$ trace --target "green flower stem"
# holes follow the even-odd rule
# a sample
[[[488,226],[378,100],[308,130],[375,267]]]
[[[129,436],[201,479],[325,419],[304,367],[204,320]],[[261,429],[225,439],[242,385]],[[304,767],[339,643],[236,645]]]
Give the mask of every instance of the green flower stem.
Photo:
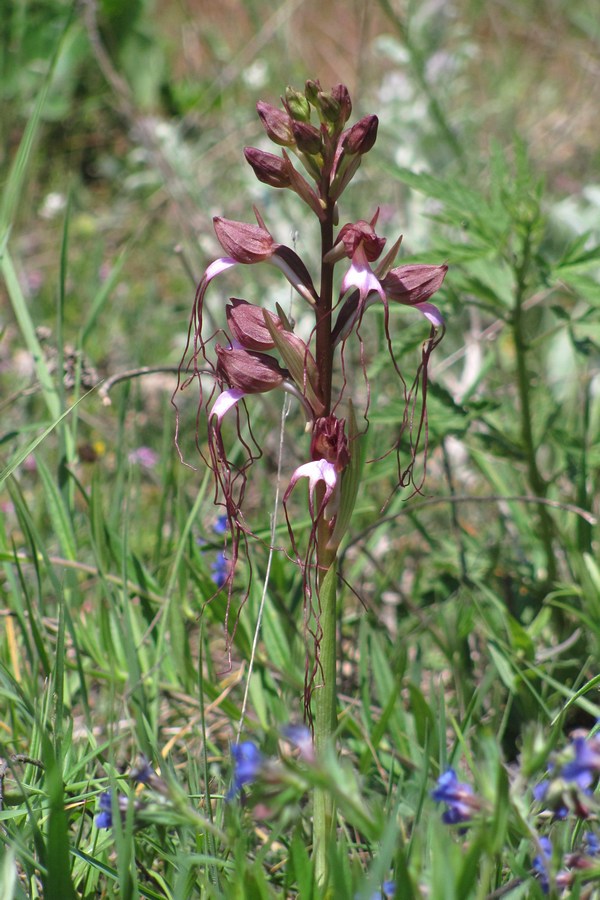
[[[523,306],[527,291],[527,278],[531,260],[531,231],[528,229],[524,237],[521,258],[515,272],[516,278],[515,304],[511,320],[515,349],[517,372],[517,384],[521,425],[521,436],[527,460],[528,484],[536,497],[545,498],[548,486],[538,467],[535,441],[533,433],[530,397],[530,379],[527,367],[527,353],[528,349],[523,326]],[[556,578],[556,563],[553,545],[553,537],[554,529],[552,519],[546,506],[540,503],[537,507],[540,531],[546,559],[547,582],[551,584]]]
[[[320,583],[320,597],[322,638],[320,645],[321,685],[316,688],[313,696],[314,710],[314,735],[317,758],[323,758],[328,747],[333,742],[337,720],[336,669],[337,648],[336,643],[336,569],[334,556]],[[334,798],[328,787],[316,787],[314,791],[313,822],[313,847],[316,883],[324,887],[328,879],[328,850],[335,832],[335,821],[336,811]]]
[[[318,650],[320,666],[319,672],[321,684],[315,690],[313,697],[315,750],[318,758],[323,756],[327,747],[333,743],[337,719],[336,668],[337,651],[336,636],[337,617],[336,612],[336,551],[327,548],[331,533],[327,520],[322,515],[317,526],[317,556],[321,638]],[[316,311],[316,358],[326,415],[330,413],[333,358],[332,335],[333,265],[326,262],[324,258],[333,245],[334,204],[329,200],[326,219],[321,223],[321,242],[322,260],[320,296]],[[313,822],[313,848],[316,883],[324,888],[328,880],[328,848],[335,829],[335,803],[331,793],[326,787],[317,787],[314,791]],[[317,509],[321,506],[324,494],[324,485],[317,492]]]

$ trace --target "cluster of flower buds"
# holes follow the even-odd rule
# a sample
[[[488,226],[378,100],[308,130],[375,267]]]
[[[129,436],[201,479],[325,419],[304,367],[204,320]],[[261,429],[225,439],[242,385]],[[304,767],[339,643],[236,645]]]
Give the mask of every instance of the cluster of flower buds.
[[[360,330],[365,312],[375,302],[383,306],[386,338],[393,365],[402,382],[405,410],[401,430],[409,430],[409,467],[398,470],[401,485],[413,480],[412,468],[426,413],[427,362],[443,331],[443,318],[430,299],[444,281],[446,265],[393,265],[400,245],[400,239],[384,254],[386,239],[376,233],[378,211],[370,219],[347,223],[335,234],[338,218],[338,200],[377,138],[378,118],[371,114],[348,126],[352,105],[347,88],[339,84],[326,93],[317,81],[308,81],[303,92],[287,87],[281,109],[262,101],[256,107],[267,136],[281,149],[279,154],[246,147],[245,156],[260,181],[273,187],[291,190],[304,201],[320,222],[322,253],[316,264],[321,273],[321,287],[316,287],[308,267],[292,248],[276,241],[255,208],[256,225],[215,217],[213,227],[225,254],[208,266],[200,282],[193,307],[188,344],[182,362],[179,389],[197,379],[201,406],[208,416],[207,459],[216,476],[218,502],[223,505],[231,533],[231,562],[228,576],[229,596],[241,538],[246,542],[248,531],[243,519],[242,507],[248,467],[261,453],[253,442],[252,428],[240,429],[240,415],[248,415],[244,398],[281,389],[295,396],[304,410],[310,435],[310,458],[293,472],[284,500],[284,509],[299,478],[307,478],[312,526],[305,556],[295,553],[305,572],[307,596],[311,595],[309,579],[317,541],[317,522],[326,517],[329,551],[334,551],[348,526],[358,486],[356,442],[360,435],[351,402],[345,416],[338,415],[347,385],[346,348],[353,335],[357,341],[357,356],[366,382],[366,352]],[[278,304],[274,311],[240,298],[229,298],[218,333],[206,338],[203,325],[206,292],[213,279],[235,266],[267,263],[277,268],[314,314],[315,325],[307,341],[298,336]],[[416,377],[409,389],[392,351],[389,303],[415,307],[431,324]],[[246,453],[245,462],[234,464],[227,454],[222,437],[223,418],[234,408],[237,416],[239,438]],[[343,262],[346,269],[335,290],[334,267]],[[203,390],[202,375],[212,375],[211,391]],[[421,413],[414,412],[419,386]],[[334,369],[338,353],[338,383]],[[400,437],[395,437],[393,446],[399,449]],[[361,414],[367,423],[368,406]],[[287,516],[294,549],[296,544]]]
[[[322,222],[327,216],[327,197],[336,201],[358,169],[362,156],[372,148],[377,137],[378,119],[373,115],[364,117],[351,127],[344,130],[353,108],[347,88],[339,83],[328,93],[322,91],[319,82],[308,81],[304,94],[288,86],[283,99],[283,110],[262,101],[257,104],[258,113],[268,137],[277,145],[292,150],[310,177],[317,183],[316,188],[296,169],[284,148],[280,156],[253,148],[246,148],[245,155],[259,180],[275,188],[291,188],[306,202]],[[310,122],[313,114],[318,123]]]

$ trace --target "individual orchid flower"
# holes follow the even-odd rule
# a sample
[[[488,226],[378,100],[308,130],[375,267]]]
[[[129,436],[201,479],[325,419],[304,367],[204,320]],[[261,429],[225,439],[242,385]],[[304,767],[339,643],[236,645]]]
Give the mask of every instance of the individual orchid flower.
[[[428,265],[411,264],[393,268],[382,279],[377,281],[382,291],[371,289],[365,299],[359,290],[355,290],[344,302],[340,310],[333,333],[334,346],[346,339],[360,322],[365,310],[382,298],[386,308],[390,301],[415,308],[430,321],[435,329],[444,329],[444,319],[436,306],[428,301],[442,286],[448,267],[444,265]],[[372,273],[372,279],[377,277]]]
[[[379,280],[370,265],[364,246],[361,241],[356,248],[352,256],[352,262],[342,281],[340,294],[344,295],[352,288],[357,288],[359,293],[359,311],[364,310],[367,297],[373,293],[378,294],[382,301],[386,302],[385,292]]]
[[[344,276],[341,286],[340,299],[352,288],[357,288],[359,292],[359,305],[361,310],[370,292],[375,292],[379,294],[382,300],[386,299],[379,280],[369,264],[380,256],[386,241],[378,236],[374,230],[379,214],[378,208],[370,223],[360,219],[357,223],[346,224],[340,231],[334,246],[325,259],[330,262],[335,262],[347,256],[351,261],[351,265]]]
[[[215,350],[218,360],[216,370],[217,378],[224,380],[231,388],[238,389],[247,394],[264,393],[281,386],[285,380],[288,373],[279,364],[275,359],[264,353],[254,352],[236,348],[225,349],[216,343]]]
[[[309,509],[312,520],[319,516],[327,506],[333,494],[338,482],[338,475],[335,464],[322,458],[300,465],[293,473],[283,498],[283,502],[285,506],[293,489],[300,479],[306,477],[309,481]],[[321,481],[325,484],[325,491],[316,517],[315,515],[314,496],[316,488]]]
[[[266,227],[256,207],[254,211],[258,225],[238,222],[220,217],[214,217],[213,222],[217,238],[228,255],[212,264],[223,263],[227,268],[235,263],[244,264],[269,263],[279,268],[289,282],[305,300],[312,305],[316,303],[317,294],[309,272],[299,256],[289,247],[276,243]],[[208,274],[208,269],[204,277]]]
[[[311,451],[312,460],[297,467],[293,473],[283,498],[283,504],[291,540],[297,559],[303,570],[306,592],[309,597],[313,594],[310,582],[310,565],[316,546],[317,525],[321,516],[326,515],[333,528],[338,508],[342,473],[350,463],[350,453],[345,424],[345,420],[332,415],[316,418],[312,428]],[[288,501],[298,481],[303,478],[308,478],[309,512],[312,524],[305,555],[303,560],[298,552],[288,509]],[[323,486],[317,505],[315,498],[319,485]]]
[[[265,351],[275,348],[275,343],[265,322],[264,309],[243,299],[231,298],[230,304],[226,308],[227,323],[233,336],[237,342],[247,350]],[[270,316],[273,327],[280,329],[282,325],[280,318],[271,314]]]
[[[448,269],[447,265],[430,265],[408,264],[392,269],[381,280],[381,285],[384,290],[387,300],[416,308],[436,327],[441,328],[444,324],[444,319],[436,306],[427,302],[441,287]],[[367,306],[374,302],[376,297],[367,298]]]
[[[294,146],[293,125],[294,120],[288,113],[264,101],[258,101],[256,108],[260,119],[269,139],[279,146]]]
[[[374,230],[379,214],[378,209],[370,223],[361,221],[343,226],[333,249],[328,255],[329,261],[336,261],[346,256],[351,259],[351,265],[345,274],[340,288],[340,301],[354,288],[352,292],[342,305],[334,333],[334,343],[345,339],[355,327],[359,327],[365,310],[380,298],[387,312],[389,301],[417,308],[431,323],[435,328],[443,328],[444,322],[438,308],[426,301],[442,286],[447,269],[445,265],[436,266],[408,265],[390,268],[400,244],[401,238],[374,270],[371,265],[381,254],[386,239],[378,237]]]

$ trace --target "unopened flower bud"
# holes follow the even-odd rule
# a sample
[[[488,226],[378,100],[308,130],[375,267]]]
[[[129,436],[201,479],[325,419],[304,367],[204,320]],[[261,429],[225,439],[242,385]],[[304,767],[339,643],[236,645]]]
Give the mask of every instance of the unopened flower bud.
[[[308,102],[316,108],[318,108],[318,96],[321,91],[320,81],[310,79],[305,82],[305,97]]]
[[[217,344],[215,348],[218,360],[217,365],[217,375],[228,383],[230,387],[237,389],[249,394],[267,392],[280,386],[283,382],[287,375],[286,370],[282,369],[276,360],[262,353],[255,353],[240,349],[226,349]]]
[[[243,299],[231,298],[231,304],[226,307],[227,322],[233,336],[246,350],[263,351],[273,349],[275,345],[269,330],[265,324],[264,311],[261,307],[250,303]],[[280,318],[271,313],[271,320],[275,328],[282,327]]]
[[[310,155],[314,155],[320,153],[322,148],[322,139],[321,132],[314,126],[309,123],[299,122],[293,122],[292,126],[295,143],[299,151]]]
[[[250,147],[245,147],[244,152],[246,159],[253,169],[255,174],[259,181],[275,188],[287,188],[291,186],[291,182],[285,161],[273,154]]]
[[[340,115],[339,119],[341,128],[347,122],[350,117],[352,110],[352,104],[349,92],[346,86],[342,84],[337,84],[332,89],[331,94],[333,98],[340,106]]]
[[[373,146],[376,140],[378,127],[378,118],[375,114],[363,118],[345,132],[342,138],[342,146],[346,154],[353,155],[357,154],[362,155],[368,152]]]
[[[217,238],[228,255],[238,263],[247,264],[262,262],[270,259],[277,247],[270,233],[261,225],[257,225],[237,222],[220,217],[214,217],[213,223]]]
[[[302,93],[289,86],[285,90],[284,103],[290,115],[294,120],[306,122],[310,121],[310,106],[307,97]]]
[[[331,94],[320,91],[317,98],[317,106],[323,117],[327,121],[333,124],[337,124],[339,121],[341,113],[341,108],[339,103],[335,100]]]
[[[257,111],[268,137],[275,143],[281,146],[293,146],[295,142],[292,130],[292,119],[288,113],[270,104],[260,100],[257,104]]]

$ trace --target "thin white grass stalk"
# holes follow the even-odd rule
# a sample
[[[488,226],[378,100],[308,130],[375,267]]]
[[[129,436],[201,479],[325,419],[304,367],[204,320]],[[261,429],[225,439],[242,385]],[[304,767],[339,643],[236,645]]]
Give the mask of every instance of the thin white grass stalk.
[[[290,398],[285,395],[281,413],[280,429],[277,464],[276,487],[273,508],[270,518],[270,544],[264,581],[254,634],[249,664],[238,729],[236,737],[236,744],[239,743],[245,717],[253,668],[266,598],[269,583],[271,566],[275,547],[277,521],[280,493],[284,435],[285,431],[285,422],[289,413],[290,405]]]

